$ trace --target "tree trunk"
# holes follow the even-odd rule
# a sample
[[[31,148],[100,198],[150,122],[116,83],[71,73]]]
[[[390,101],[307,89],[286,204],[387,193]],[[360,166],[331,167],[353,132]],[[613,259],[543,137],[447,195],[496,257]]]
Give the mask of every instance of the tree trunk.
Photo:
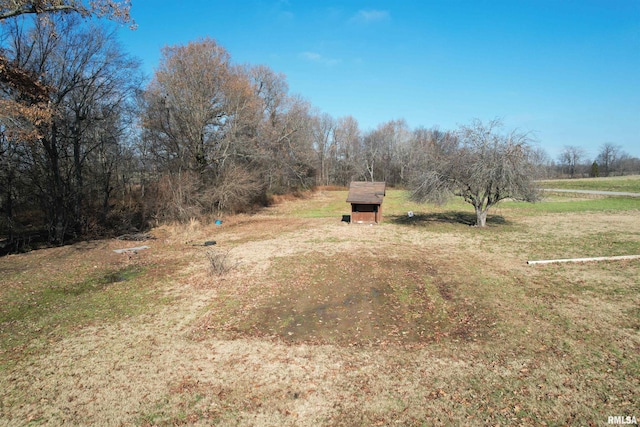
[[[81,147],[80,124],[76,124],[73,129],[73,148],[74,168],[75,190],[72,194],[73,200],[73,215],[74,215],[72,227],[77,234],[82,234],[82,223],[81,219],[83,215],[82,213],[84,188],[82,169],[83,165]],[[81,119],[77,116],[75,121],[79,122]]]
[[[110,181],[111,173],[109,170],[105,179],[103,190],[102,213],[101,211],[100,219],[101,223],[105,225],[107,224],[107,220],[110,208],[109,204],[110,200],[110,196],[114,188],[112,187]],[[124,196],[123,199],[124,202]]]
[[[477,206],[479,207],[475,207],[477,219],[476,226],[479,227],[484,227],[486,226],[486,222],[487,214],[488,210],[486,209],[483,210],[481,206]]]
[[[42,139],[43,146],[44,146],[51,175],[47,178],[49,193],[46,198],[47,200],[49,215],[49,242],[57,244],[63,244],[66,231],[66,222],[65,199],[64,188],[59,161],[60,156],[59,149],[57,145],[57,128],[54,122],[48,136]]]
[[[3,207],[0,203],[0,210],[3,210],[7,223],[7,227],[9,242],[12,242],[14,237],[13,204],[13,183],[14,173],[13,169],[9,169],[6,180],[6,184],[5,203]]]
[[[366,163],[366,168],[371,180],[371,182],[374,182],[374,161],[373,161],[369,164],[368,160]]]

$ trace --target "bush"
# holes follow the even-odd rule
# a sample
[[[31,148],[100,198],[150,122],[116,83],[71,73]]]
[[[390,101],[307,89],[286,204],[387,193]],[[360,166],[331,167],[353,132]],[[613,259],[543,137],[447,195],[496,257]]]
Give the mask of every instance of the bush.
[[[230,256],[230,250],[224,251],[217,249],[214,249],[206,251],[205,255],[208,261],[208,265],[212,274],[217,276],[221,276],[231,271],[236,268],[238,264],[237,261],[233,261]]]

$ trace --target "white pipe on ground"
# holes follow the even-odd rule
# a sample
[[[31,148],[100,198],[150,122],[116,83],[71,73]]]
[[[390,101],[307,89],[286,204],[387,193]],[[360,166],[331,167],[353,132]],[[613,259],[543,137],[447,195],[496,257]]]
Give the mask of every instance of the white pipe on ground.
[[[640,255],[627,255],[623,256],[614,256],[602,257],[580,258],[564,259],[542,260],[533,260],[527,261],[527,264],[548,264],[552,263],[575,262],[586,262],[597,261],[620,260],[625,260],[640,259]]]

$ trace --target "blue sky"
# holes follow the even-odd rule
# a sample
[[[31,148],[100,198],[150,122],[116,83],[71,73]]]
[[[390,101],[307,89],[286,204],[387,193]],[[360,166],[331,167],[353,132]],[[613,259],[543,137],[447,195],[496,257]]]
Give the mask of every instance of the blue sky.
[[[163,45],[182,45],[209,35],[228,50],[235,63],[263,64],[287,76],[291,93],[297,93],[334,118],[350,115],[357,119],[362,130],[370,130],[387,121],[402,118],[412,127],[454,129],[475,119],[488,120],[501,117],[506,128],[529,132],[554,160],[565,145],[581,146],[592,160],[605,142],[620,145],[627,153],[640,158],[640,0],[495,0],[383,1],[223,0],[132,0],[132,15],[139,27],[135,32],[123,28],[119,33],[125,49],[143,61],[145,71],[150,77],[157,65]]]

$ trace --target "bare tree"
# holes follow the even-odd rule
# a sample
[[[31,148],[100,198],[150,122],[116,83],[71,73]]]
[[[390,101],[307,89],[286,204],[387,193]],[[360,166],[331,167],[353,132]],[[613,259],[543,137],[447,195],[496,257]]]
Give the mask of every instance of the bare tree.
[[[399,120],[392,120],[381,124],[375,129],[366,133],[362,140],[361,161],[367,174],[367,179],[373,181],[377,180],[385,181],[389,184],[394,185],[403,183],[405,170],[409,162],[411,156],[410,149],[412,136],[406,122],[402,119]]]
[[[252,67],[246,67],[245,73],[252,83],[255,94],[261,101],[261,110],[264,120],[274,127],[277,127],[277,118],[287,109],[288,99],[288,86],[285,76],[280,73],[276,73],[268,67],[263,65],[259,65]]]
[[[315,183],[315,170],[316,156],[312,146],[313,142],[312,133],[313,118],[310,112],[310,103],[297,96],[293,96],[288,93],[288,85],[283,74],[275,72],[265,65],[260,65],[246,68],[245,73],[251,82],[259,107],[257,133],[252,146],[253,151],[250,155],[252,163],[252,171],[260,171],[267,193],[279,194],[298,189],[312,187]]]
[[[337,119],[333,134],[333,140],[336,145],[337,157],[334,174],[335,183],[347,187],[352,180],[362,179],[365,175],[361,162],[362,146],[362,140],[357,120],[351,116],[348,116]]]
[[[4,46],[0,46],[0,86],[6,92],[11,92],[13,96],[0,100],[0,120],[11,125],[4,131],[15,135],[19,138],[27,140],[35,140],[40,136],[37,127],[45,123],[50,123],[54,112],[50,109],[49,99],[50,95],[56,88],[48,85],[35,70],[23,68],[15,57],[10,59]],[[106,18],[122,24],[131,23],[131,28],[135,28],[135,24],[130,16],[130,0],[97,0],[86,2],[75,0],[0,0],[0,21],[3,25],[9,23],[11,27],[16,28],[21,26],[15,18],[24,15],[34,15],[41,25],[55,16],[73,14],[86,18],[93,17]]]
[[[165,47],[162,51],[161,62],[146,92],[146,110],[144,114],[143,124],[147,133],[147,138],[154,143],[152,147],[158,160],[162,162],[167,170],[178,173],[182,171],[195,171],[201,173],[209,166],[215,167],[224,162],[230,154],[228,147],[224,142],[225,131],[233,113],[230,98],[230,91],[236,76],[231,69],[230,56],[225,49],[211,39],[205,39],[182,46]]]
[[[406,184],[406,172],[411,160],[412,152],[411,148],[413,136],[405,120],[399,119],[388,123],[392,130],[389,142],[389,162],[386,181],[393,185],[402,184]]]
[[[362,145],[361,160],[365,170],[366,170],[366,179],[372,182],[378,180],[384,180],[382,172],[382,158],[385,146],[383,132],[380,132],[380,125],[378,129],[365,133],[362,140]]]
[[[584,160],[586,153],[582,147],[574,146],[565,146],[558,159],[561,165],[566,168],[567,172],[571,178],[574,178],[580,166]]]
[[[28,178],[24,172],[25,165],[29,152],[28,146],[22,142],[5,133],[3,127],[0,127],[0,231],[7,234],[9,242],[13,241],[16,230],[16,212],[20,212],[22,205],[29,203],[29,193],[26,191]]]
[[[269,192],[275,194],[281,194],[294,190],[310,188],[316,184],[316,170],[317,156],[313,146],[313,131],[314,117],[310,112],[310,104],[298,96],[287,96],[281,110],[274,117],[262,122],[259,135],[258,154],[260,162],[260,166],[266,182],[266,187]]]
[[[120,1],[114,0],[95,0],[88,2],[84,2],[76,0],[2,0],[0,3],[0,20],[3,20],[25,14],[69,13],[72,12],[77,13],[84,17],[94,16],[101,17],[106,17],[115,21],[123,23],[128,23],[132,22],[130,15],[129,15],[131,4],[129,0]]]
[[[484,124],[476,119],[470,126],[463,126],[459,129],[456,139],[446,138],[433,140],[426,148],[420,168],[414,171],[414,177],[412,181],[412,197],[415,201],[442,203],[452,196],[459,196],[474,206],[478,227],[485,227],[488,210],[502,200],[509,198],[528,201],[536,201],[537,193],[533,180],[533,166],[531,160],[531,151],[528,135],[513,131],[507,134],[497,133],[502,124],[496,120]]]
[[[547,179],[551,176],[554,165],[547,152],[543,148],[539,147],[533,147],[532,152],[531,160],[535,167],[535,172],[534,179]]]
[[[413,177],[411,179],[415,177],[417,171],[422,171],[424,166],[432,162],[436,162],[449,156],[458,148],[459,143],[458,138],[455,132],[447,131],[442,131],[437,128],[428,129],[421,127],[413,131],[411,139],[411,158],[408,166]]]
[[[21,189],[38,196],[49,229],[49,240],[53,243],[62,243],[69,234],[83,233],[86,229],[94,202],[102,198],[102,194],[93,193],[88,183],[94,184],[96,176],[88,165],[93,162],[99,146],[108,142],[116,145],[120,143],[120,131],[116,129],[123,116],[124,107],[135,85],[138,63],[122,53],[112,34],[102,26],[82,25],[78,16],[54,16],[46,20],[36,19],[26,32],[17,25],[8,25],[6,51],[17,68],[39,76],[42,86],[54,89],[46,92],[46,102],[52,114],[49,120],[35,121],[31,123],[37,137],[24,139],[14,135],[30,148],[21,159],[24,163],[23,173],[29,176],[30,189]],[[4,87],[3,95],[9,99],[20,94],[9,87]],[[112,186],[112,175],[102,175],[111,182],[98,186],[106,190]]]
[[[598,163],[599,168],[600,172],[603,176],[609,176],[611,172],[614,172],[619,161],[619,156],[621,151],[621,147],[612,143],[606,143],[601,146],[600,151],[596,159]]]
[[[314,147],[317,154],[318,162],[317,169],[319,173],[318,178],[318,184],[325,185],[329,185],[332,177],[330,175],[337,156],[337,152],[335,142],[333,138],[335,125],[334,120],[328,113],[318,113],[315,117],[313,124]]]
[[[619,154],[618,164],[617,168],[622,175],[627,174],[636,174],[640,173],[640,158],[634,157],[625,152]]]
[[[310,174],[314,169],[311,165],[311,125],[308,104],[287,94],[287,85],[284,77],[263,66],[251,67],[234,65],[227,51],[213,40],[206,38],[185,45],[164,48],[161,64],[145,94],[144,119],[144,144],[161,174],[189,174],[190,179],[198,181],[196,186],[190,183],[181,191],[171,191],[177,195],[192,192],[189,197],[180,199],[195,203],[202,213],[223,210],[237,211],[267,199],[267,191],[279,191],[300,185],[306,185]],[[165,181],[178,185],[186,183],[179,176]]]

